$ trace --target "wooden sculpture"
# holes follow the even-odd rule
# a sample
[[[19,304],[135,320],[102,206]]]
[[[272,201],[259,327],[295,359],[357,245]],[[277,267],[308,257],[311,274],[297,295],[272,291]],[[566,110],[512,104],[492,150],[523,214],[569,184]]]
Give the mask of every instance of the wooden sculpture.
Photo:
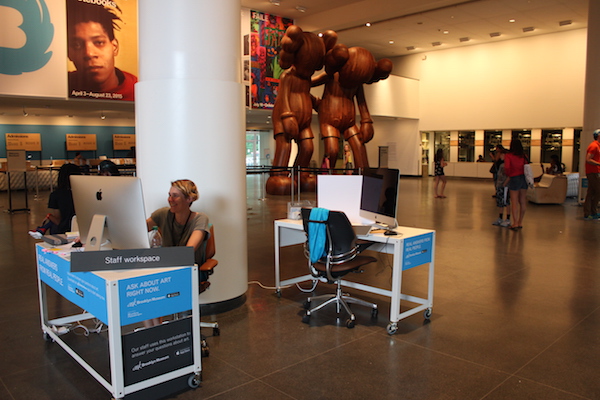
[[[364,95],[363,84],[370,84],[387,78],[392,70],[392,61],[386,58],[382,59],[377,62],[369,51],[360,47],[347,48],[344,44],[337,44],[327,51],[325,59],[325,72],[317,77],[313,78],[313,86],[325,84],[322,100],[317,105],[321,135],[324,142],[325,154],[329,156],[331,165],[335,165],[339,149],[339,142],[342,134],[350,146],[354,157],[355,167],[364,169],[369,167],[365,144],[373,138],[374,133],[373,124]],[[360,128],[355,121],[356,110],[354,101],[355,97],[360,116]]]
[[[293,166],[308,167],[314,150],[313,140],[314,136],[311,127],[312,111],[316,104],[316,99],[310,94],[311,78],[314,72],[322,69],[326,50],[325,43],[335,43],[336,34],[332,31],[325,32],[323,39],[311,32],[304,32],[298,26],[292,25],[287,30],[281,41],[281,48],[279,64],[285,71],[281,76],[276,100],[274,106],[272,117],[276,147],[273,162],[273,168],[266,184],[267,194],[290,194],[292,179],[288,171],[284,170],[288,165],[290,157],[292,140],[296,141],[298,148],[298,153]],[[302,190],[314,190],[315,184],[315,176],[306,172],[301,175]]]

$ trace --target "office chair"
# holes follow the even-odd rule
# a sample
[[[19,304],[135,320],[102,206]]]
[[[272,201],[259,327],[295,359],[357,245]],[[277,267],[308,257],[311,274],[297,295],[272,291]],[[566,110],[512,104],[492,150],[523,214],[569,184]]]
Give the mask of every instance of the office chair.
[[[376,261],[374,257],[360,255],[371,243],[359,243],[351,224],[345,213],[338,211],[329,211],[328,216],[322,220],[315,219],[315,213],[310,214],[312,209],[304,208],[301,211],[304,229],[307,235],[304,250],[311,273],[315,278],[326,278],[328,283],[337,284],[336,293],[308,298],[304,304],[306,312],[302,319],[303,323],[309,323],[311,314],[332,303],[336,303],[338,314],[342,308],[350,315],[346,323],[347,328],[353,328],[355,324],[355,315],[350,309],[348,303],[363,305],[371,308],[371,318],[376,318],[378,313],[377,304],[371,303],[355,298],[343,293],[341,283],[342,279],[347,273],[359,271],[360,267]],[[314,242],[315,229],[319,230],[318,225],[325,228],[322,238],[326,243],[320,244]],[[326,299],[326,301],[311,309],[311,302],[320,299]],[[315,254],[310,255],[312,250],[321,254]],[[309,228],[310,224],[317,224],[313,226],[314,230]],[[320,245],[324,250],[319,249]]]
[[[214,271],[214,268],[218,265],[218,261],[214,257],[216,250],[214,232],[214,228],[212,224],[209,227],[209,234],[203,242],[202,244],[203,248],[203,261],[201,265],[200,264],[198,269],[199,277],[199,293],[202,293],[207,290],[210,285],[208,278]],[[220,336],[220,330],[217,322],[200,322],[200,328],[213,328],[213,336]],[[209,348],[205,336],[201,335],[201,355],[206,358],[209,354]]]

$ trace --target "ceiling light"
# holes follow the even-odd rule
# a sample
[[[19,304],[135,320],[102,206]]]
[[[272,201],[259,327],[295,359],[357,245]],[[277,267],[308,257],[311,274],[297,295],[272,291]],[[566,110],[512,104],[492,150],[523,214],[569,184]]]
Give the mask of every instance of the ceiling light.
[[[280,6],[280,0],[270,0],[270,3],[276,6]]]
[[[394,44],[394,40],[389,40],[388,44],[389,43],[390,44]]]
[[[299,6],[294,7],[296,8],[296,10],[303,13],[306,12],[307,9],[305,8],[307,7]]]
[[[459,38],[459,41],[462,42],[466,42],[470,41],[470,38],[468,37],[463,37]]]
[[[23,107],[23,116],[26,117],[29,115],[26,111],[24,105]]]
[[[559,26],[567,26],[572,24],[572,20],[564,20],[559,22]]]
[[[525,27],[521,30],[523,30],[523,32],[531,32],[535,30],[535,28],[533,27]]]
[[[408,46],[407,45],[406,50],[410,51],[415,50],[415,46]]]
[[[492,32],[494,33],[490,33],[489,36],[493,38],[493,37],[497,37],[501,35],[501,33],[499,32]]]
[[[514,23],[517,21],[514,19],[510,19],[509,21],[510,23]]]
[[[368,21],[365,25],[365,26],[370,27],[371,25],[370,21],[369,23]]]
[[[439,42],[433,42],[432,45],[432,46],[436,47],[434,46],[439,46],[443,43]]]
[[[443,33],[444,34],[449,34],[449,31],[448,30],[444,30]]]
[[[101,114],[100,119],[105,120],[106,118],[105,114],[104,114],[102,110]]]

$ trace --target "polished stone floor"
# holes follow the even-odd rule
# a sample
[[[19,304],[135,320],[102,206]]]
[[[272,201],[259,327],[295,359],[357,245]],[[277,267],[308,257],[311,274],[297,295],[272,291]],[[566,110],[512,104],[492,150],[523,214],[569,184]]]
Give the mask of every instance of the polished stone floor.
[[[288,198],[263,197],[258,174],[247,178],[249,283],[245,305],[204,319],[218,319],[222,335],[208,338],[211,356],[203,359],[203,387],[166,396],[178,399],[461,399],[600,399],[600,264],[599,260],[600,222],[583,221],[581,209],[573,198],[561,205],[529,205],[521,232],[490,225],[497,217],[491,181],[452,179],[448,182],[446,199],[433,199],[432,179],[402,178],[398,224],[436,230],[435,291],[432,319],[426,323],[420,313],[400,322],[398,331],[393,337],[386,333],[388,301],[353,291],[357,296],[378,301],[380,308],[378,320],[370,320],[369,312],[356,307],[357,326],[348,330],[330,309],[314,315],[309,326],[301,322],[302,302],[307,295],[294,287],[283,290],[280,298],[269,287],[274,285],[273,220],[285,217]],[[46,211],[47,191],[39,199],[30,198],[31,213],[0,213],[0,355],[0,400],[45,399],[108,399],[111,395],[57,345],[43,341],[40,326],[33,240],[25,232],[39,223]],[[373,253],[380,260],[355,279],[389,286],[391,258]],[[71,341],[87,356],[101,359],[106,350],[101,340],[69,333]],[[290,277],[306,269],[300,246],[283,249],[282,260]],[[405,273],[403,291],[423,296],[426,273],[417,267]],[[143,393],[141,399],[160,398],[170,387]],[[9,208],[6,193],[0,194],[1,210]],[[316,290],[322,294],[331,290],[322,284]],[[222,243],[216,252],[230,251]],[[68,307],[56,298],[56,308]]]

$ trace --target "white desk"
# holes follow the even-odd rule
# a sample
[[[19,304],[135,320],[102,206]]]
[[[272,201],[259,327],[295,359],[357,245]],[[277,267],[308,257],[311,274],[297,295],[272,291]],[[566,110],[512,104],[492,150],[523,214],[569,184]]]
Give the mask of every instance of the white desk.
[[[200,328],[199,306],[197,301],[198,285],[197,266],[181,267],[136,269],[90,272],[70,272],[70,257],[49,252],[50,246],[46,244],[36,244],[39,295],[42,331],[47,339],[51,339],[58,344],[112,394],[115,399],[120,399],[129,394],[189,374],[188,385],[193,388],[197,387],[201,379]],[[108,346],[110,366],[110,382],[106,379],[69,345],[53,328],[96,318],[108,327]],[[46,290],[48,286],[62,296],[86,312],[50,319],[49,315]],[[123,335],[122,326],[139,323],[146,320],[183,312],[192,309],[192,315],[186,318]]]
[[[387,333],[394,334],[398,328],[398,321],[423,311],[427,320],[431,315],[433,304],[434,277],[435,241],[435,231],[431,230],[407,227],[397,227],[398,236],[387,236],[382,233],[371,234],[357,238],[375,243],[368,248],[372,250],[393,255],[392,278],[392,286],[391,290],[366,285],[359,283],[343,280],[341,285],[348,287],[385,296],[391,299],[389,324],[387,326]],[[277,292],[280,293],[282,287],[304,281],[325,280],[313,277],[307,270],[307,274],[281,281],[280,248],[303,243],[307,240],[300,220],[283,219],[275,221],[275,283]],[[427,298],[416,297],[402,293],[402,271],[426,264],[429,264]],[[400,304],[402,300],[419,305],[403,312],[400,311]]]

